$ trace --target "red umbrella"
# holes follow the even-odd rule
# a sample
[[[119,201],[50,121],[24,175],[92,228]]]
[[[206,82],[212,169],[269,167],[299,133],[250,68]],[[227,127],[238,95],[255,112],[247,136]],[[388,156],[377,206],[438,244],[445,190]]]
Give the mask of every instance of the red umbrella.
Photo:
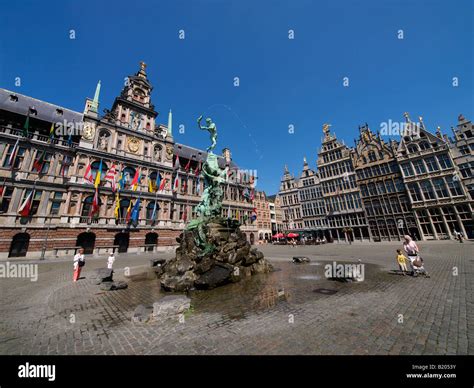
[[[294,233],[290,233],[286,236],[289,238],[296,238],[300,235]]]
[[[283,233],[280,233],[276,234],[273,236],[271,237],[274,239],[284,238],[285,237]]]

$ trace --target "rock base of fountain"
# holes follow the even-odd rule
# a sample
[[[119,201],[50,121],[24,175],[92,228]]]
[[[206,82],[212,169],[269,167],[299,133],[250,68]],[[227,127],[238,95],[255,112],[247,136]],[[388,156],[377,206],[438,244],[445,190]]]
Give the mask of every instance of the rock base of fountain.
[[[160,279],[161,285],[166,291],[185,291],[195,289],[210,289],[233,282],[237,282],[246,277],[256,274],[270,272],[273,268],[264,257],[263,253],[254,248],[247,242],[246,235],[242,232],[237,224],[218,218],[206,224],[206,234],[208,243],[214,248],[206,253],[196,245],[197,230],[188,230],[182,233],[177,239],[179,246],[176,250],[176,257],[170,260],[155,271]]]

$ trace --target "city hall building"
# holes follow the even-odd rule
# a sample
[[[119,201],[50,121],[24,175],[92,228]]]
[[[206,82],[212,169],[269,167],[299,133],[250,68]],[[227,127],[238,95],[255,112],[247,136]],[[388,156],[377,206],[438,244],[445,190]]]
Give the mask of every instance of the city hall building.
[[[146,65],[141,63],[138,72],[128,77],[128,81],[110,109],[99,115],[100,81],[97,86],[94,99],[87,99],[83,113],[78,112],[0,88],[0,258],[15,257],[34,257],[71,254],[79,247],[84,247],[86,253],[155,251],[176,245],[176,238],[182,231],[189,220],[196,217],[195,208],[204,189],[201,168],[207,156],[207,152],[173,141],[171,110],[166,124],[158,123],[158,113],[151,99],[152,86],[146,74]],[[257,235],[257,228],[251,217],[254,206],[249,193],[253,188],[255,178],[241,172],[232,160],[230,150],[225,148],[217,160],[221,168],[229,167],[228,180],[224,189],[223,217],[239,218],[249,241],[253,244]]]

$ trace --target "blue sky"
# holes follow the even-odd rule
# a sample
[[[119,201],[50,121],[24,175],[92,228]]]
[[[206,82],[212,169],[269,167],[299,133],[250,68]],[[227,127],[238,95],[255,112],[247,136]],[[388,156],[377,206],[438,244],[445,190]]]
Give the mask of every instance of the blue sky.
[[[122,88],[124,77],[137,71],[140,59],[146,61],[149,78],[154,86],[153,101],[160,114],[159,121],[166,122],[168,109],[172,109],[176,141],[204,149],[208,144],[208,137],[196,128],[196,118],[201,114],[212,117],[218,126],[218,148],[229,147],[236,162],[243,168],[257,169],[259,177],[258,187],[270,194],[277,192],[285,163],[295,175],[300,173],[304,155],[314,169],[324,122],[331,123],[333,131],[351,145],[358,132],[358,126],[366,122],[375,130],[388,120],[403,121],[403,112],[408,111],[414,119],[422,115],[429,130],[439,126],[451,135],[449,128],[456,124],[459,112],[473,120],[473,1],[467,0],[454,2],[437,0],[387,1],[357,1],[353,0],[309,1],[298,0],[274,1],[241,0],[147,1],[18,1],[2,5],[0,22],[0,86],[82,112],[85,97],[92,97],[98,79],[102,80],[101,109],[110,107]],[[185,134],[179,134],[175,131],[180,124],[185,125]],[[179,40],[178,30],[185,30],[185,40]],[[295,32],[294,40],[287,39],[290,28]],[[75,29],[76,39],[69,39],[70,29]],[[21,87],[15,87],[15,77],[21,77]],[[349,77],[349,87],[343,87],[343,77]],[[240,87],[234,87],[234,77],[239,77]],[[453,77],[458,77],[458,86],[453,88]],[[294,134],[288,134],[289,124],[294,126]],[[398,30],[403,30],[404,39],[398,39]]]

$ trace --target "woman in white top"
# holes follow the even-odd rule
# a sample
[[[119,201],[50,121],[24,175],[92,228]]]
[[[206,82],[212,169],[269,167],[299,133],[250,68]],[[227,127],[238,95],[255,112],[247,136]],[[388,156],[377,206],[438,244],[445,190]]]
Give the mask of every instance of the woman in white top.
[[[403,248],[406,253],[409,260],[410,268],[411,266],[412,275],[416,275],[415,269],[413,265],[413,261],[415,261],[418,256],[419,250],[419,249],[416,243],[412,239],[409,235],[405,235],[404,238]]]
[[[73,281],[75,282],[79,279],[82,268],[85,264],[84,249],[80,248],[78,252],[74,257],[74,270]]]
[[[107,268],[109,269],[113,269],[113,264],[115,261],[115,257],[113,253],[110,253],[108,258],[107,261]]]

